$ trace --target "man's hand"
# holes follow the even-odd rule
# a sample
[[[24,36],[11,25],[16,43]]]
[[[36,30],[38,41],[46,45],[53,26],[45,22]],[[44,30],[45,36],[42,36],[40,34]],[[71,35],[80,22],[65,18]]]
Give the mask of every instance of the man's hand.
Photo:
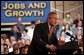
[[[56,48],[57,47],[52,44],[50,45],[47,44],[46,47],[50,49],[50,51],[55,52]]]
[[[50,46],[49,46],[51,51],[54,52],[55,52],[56,48],[55,46],[51,44]]]

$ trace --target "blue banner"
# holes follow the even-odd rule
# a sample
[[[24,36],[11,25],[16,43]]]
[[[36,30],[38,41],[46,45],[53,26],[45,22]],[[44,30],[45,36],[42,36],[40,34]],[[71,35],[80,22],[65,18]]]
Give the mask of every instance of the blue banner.
[[[1,1],[1,23],[11,23],[16,22],[17,17],[22,17],[22,21],[25,22],[29,22],[33,21],[37,19],[42,19],[40,20],[46,21],[47,20],[47,16],[50,11],[50,1]]]

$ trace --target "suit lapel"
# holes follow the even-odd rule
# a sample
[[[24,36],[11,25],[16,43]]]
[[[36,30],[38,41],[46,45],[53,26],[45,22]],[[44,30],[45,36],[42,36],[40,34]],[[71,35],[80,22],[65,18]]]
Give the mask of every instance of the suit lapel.
[[[47,42],[48,40],[48,33],[49,29],[47,21],[46,23],[44,23],[42,27],[43,33],[42,34],[44,38],[42,39],[46,39],[43,41]]]

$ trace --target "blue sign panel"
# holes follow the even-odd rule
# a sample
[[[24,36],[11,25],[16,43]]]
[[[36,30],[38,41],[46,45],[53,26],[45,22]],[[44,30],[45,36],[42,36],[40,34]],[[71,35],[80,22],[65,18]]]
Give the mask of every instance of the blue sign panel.
[[[48,13],[50,12],[50,1],[1,1],[1,23],[9,23],[16,22],[17,17],[22,17],[22,21],[25,22],[29,22],[33,21],[37,19],[42,19],[40,20],[46,21]]]

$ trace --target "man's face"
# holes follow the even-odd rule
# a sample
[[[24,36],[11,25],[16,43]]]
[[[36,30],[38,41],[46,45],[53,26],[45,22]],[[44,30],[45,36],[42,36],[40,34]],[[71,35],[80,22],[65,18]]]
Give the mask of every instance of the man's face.
[[[57,22],[57,16],[58,15],[54,14],[49,18],[48,17],[48,21],[50,25],[55,26],[56,26]]]
[[[22,54],[27,54],[27,51],[29,51],[25,48],[24,48],[21,50]]]
[[[5,43],[8,45],[10,45],[10,43],[9,39],[5,39]]]
[[[24,36],[27,35],[27,34],[24,30],[23,33]]]
[[[78,12],[77,17],[78,18],[79,18],[80,20],[81,16]]]
[[[13,31],[18,32],[19,31],[16,25],[15,27],[14,25],[13,30]]]
[[[61,36],[65,36],[65,32],[63,31],[61,34]]]
[[[8,54],[9,52],[9,51],[7,47],[4,51],[4,54]]]
[[[78,27],[79,25],[81,28],[82,24],[82,21],[79,21],[78,23]]]
[[[1,37],[1,44],[4,44],[4,41]]]
[[[23,22],[22,21],[21,17],[18,17],[17,22],[19,23]]]
[[[68,19],[70,16],[70,14],[65,15],[67,16]]]

